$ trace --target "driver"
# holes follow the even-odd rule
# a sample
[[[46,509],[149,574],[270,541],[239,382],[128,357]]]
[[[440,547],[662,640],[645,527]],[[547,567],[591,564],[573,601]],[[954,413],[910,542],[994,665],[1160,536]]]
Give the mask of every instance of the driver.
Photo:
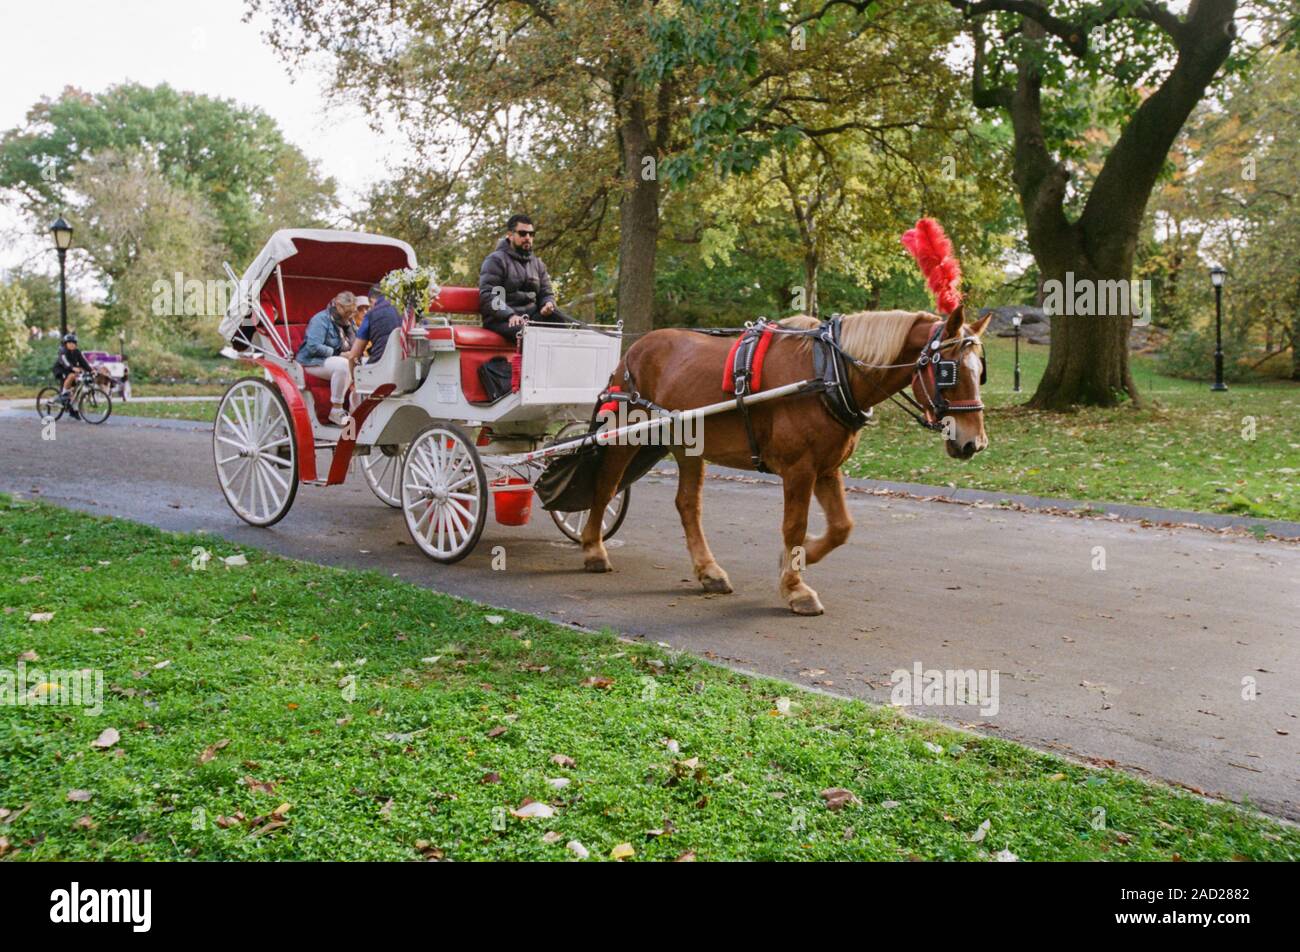
[[[479,297],[483,326],[514,342],[525,323],[532,321],[552,323],[569,323],[570,319],[557,308],[547,269],[544,263],[533,254],[535,227],[528,215],[516,214],[508,219],[506,235],[482,263],[479,279]]]
[[[58,355],[52,369],[55,377],[60,383],[60,400],[74,418],[78,418],[77,410],[70,405],[70,392],[75,385],[79,369],[93,373],[93,369],[84,354],[79,349],[76,333],[69,332],[63,336]]]

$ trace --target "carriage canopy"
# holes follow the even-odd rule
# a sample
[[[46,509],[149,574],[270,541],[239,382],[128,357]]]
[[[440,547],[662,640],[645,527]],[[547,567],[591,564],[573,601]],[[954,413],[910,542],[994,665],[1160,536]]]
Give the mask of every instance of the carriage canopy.
[[[261,301],[264,311],[292,324],[303,324],[341,290],[350,290],[360,295],[391,270],[416,267],[416,256],[410,245],[401,240],[372,234],[321,229],[285,229],[275,232],[242,276],[237,291],[219,327],[221,334],[228,342],[252,313],[254,301]],[[283,303],[275,273],[278,265],[283,285]]]

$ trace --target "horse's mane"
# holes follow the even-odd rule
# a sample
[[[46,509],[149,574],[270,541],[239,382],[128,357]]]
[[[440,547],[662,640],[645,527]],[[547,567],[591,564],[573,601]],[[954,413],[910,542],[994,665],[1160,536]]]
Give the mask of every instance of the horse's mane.
[[[888,311],[867,311],[844,315],[841,320],[841,344],[846,352],[864,363],[882,365],[895,362],[913,325],[921,318],[939,319],[924,312],[892,310]],[[797,315],[783,319],[778,323],[791,328],[804,329],[816,327],[820,321],[807,315]],[[801,347],[811,347],[812,337],[798,338]]]

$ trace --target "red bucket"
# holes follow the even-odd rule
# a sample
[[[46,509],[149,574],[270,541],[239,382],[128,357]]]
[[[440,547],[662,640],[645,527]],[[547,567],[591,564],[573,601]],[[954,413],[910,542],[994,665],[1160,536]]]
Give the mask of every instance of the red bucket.
[[[508,477],[493,481],[492,487],[518,486],[518,489],[497,488],[493,493],[496,520],[500,525],[519,526],[525,525],[530,521],[533,490],[529,481],[519,477]]]

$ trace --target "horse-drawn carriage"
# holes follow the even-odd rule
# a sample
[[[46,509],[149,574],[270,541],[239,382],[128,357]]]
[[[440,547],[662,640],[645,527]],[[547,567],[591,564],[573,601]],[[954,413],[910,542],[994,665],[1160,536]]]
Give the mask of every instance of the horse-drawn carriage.
[[[221,325],[227,353],[262,371],[232,384],[219,405],[212,442],[219,482],[232,509],[251,525],[270,526],[286,515],[300,486],[342,483],[355,457],[376,497],[403,512],[411,536],[425,555],[447,564],[465,557],[480,539],[491,503],[500,524],[527,522],[534,486],[564,535],[581,544],[585,570],[604,573],[612,568],[603,542],[617,530],[627,512],[629,484],[669,451],[678,468],[677,507],[697,577],[707,592],[730,593],[730,582],[704,538],[699,508],[705,462],[777,473],[783,484],[781,596],[796,614],[820,614],[823,608],[801,573],[846,540],[851,526],[840,468],[853,451],[871,406],[893,399],[924,428],[940,433],[948,456],[967,460],[988,445],[979,390],[985,379],[981,337],[989,320],[964,323],[958,261],[939,223],[924,218],[901,238],[924,274],[942,314],[900,310],[757,321],[724,337],[667,327],[644,335],[621,357],[619,327],[526,325],[515,344],[477,324],[478,289],[444,287],[408,311],[376,362],[356,368],[352,416],[343,428],[329,424],[330,392],[294,359],[309,320],[342,290],[364,293],[387,274],[416,266],[412,249],[402,241],[366,234],[308,230],[278,231],[244,275],[240,292]],[[511,392],[492,400],[478,378],[481,366],[502,357],[514,370]],[[826,516],[826,530],[818,537],[807,534],[809,504],[815,495]],[[614,418],[634,410],[643,418],[611,427]],[[678,424],[701,425],[690,440]]]
[[[229,344],[222,352],[261,371],[232,384],[218,405],[212,444],[219,484],[234,513],[253,526],[270,526],[287,515],[300,485],[332,485],[343,482],[355,460],[377,499],[402,511],[413,541],[432,559],[449,564],[466,556],[479,540],[491,506],[501,524],[520,525],[528,521],[534,484],[549,458],[574,448],[565,433],[585,434],[592,407],[618,362],[621,335],[617,326],[531,324],[522,330],[517,344],[478,325],[478,288],[441,287],[424,314],[408,308],[403,326],[393,331],[379,360],[356,366],[352,418],[342,427],[329,424],[329,382],[305,373],[295,358],[309,320],[343,290],[364,294],[391,271],[416,267],[415,254],[406,242],[376,235],[325,230],[283,230],[276,233],[245,272],[219,330]],[[506,357],[514,369],[511,392],[492,402],[480,379],[479,368],[492,357]],[[604,537],[614,534],[626,514],[629,493],[624,489],[604,510]],[[589,514],[551,512],[562,533],[577,542]]]

